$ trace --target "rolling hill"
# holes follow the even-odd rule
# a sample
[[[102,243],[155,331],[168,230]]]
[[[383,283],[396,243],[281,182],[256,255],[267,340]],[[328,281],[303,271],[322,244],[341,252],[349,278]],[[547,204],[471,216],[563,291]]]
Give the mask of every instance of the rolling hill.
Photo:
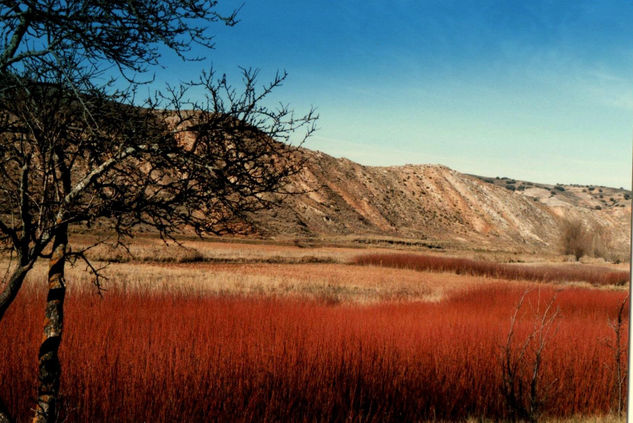
[[[305,150],[308,160],[305,169],[293,179],[288,190],[303,193],[287,196],[281,207],[252,215],[254,226],[261,235],[278,238],[354,238],[368,242],[378,239],[417,244],[429,247],[479,248],[489,250],[552,252],[560,250],[561,231],[567,222],[580,222],[600,237],[603,247],[614,254],[626,254],[629,240],[630,192],[623,189],[573,185],[546,185],[504,178],[493,178],[464,174],[441,165],[411,165],[387,167],[364,166],[344,158],[335,158],[321,152]]]

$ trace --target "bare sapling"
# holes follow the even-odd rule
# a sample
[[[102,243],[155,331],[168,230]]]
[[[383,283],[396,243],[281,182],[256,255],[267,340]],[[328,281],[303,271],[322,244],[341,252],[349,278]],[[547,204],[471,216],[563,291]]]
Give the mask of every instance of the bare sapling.
[[[525,317],[531,326],[521,340],[519,331],[520,315],[528,295],[531,291],[527,290],[523,294],[516,306],[511,319],[510,328],[501,354],[502,368],[502,381],[501,390],[509,411],[511,418],[516,421],[536,422],[541,414],[550,389],[555,381],[545,383],[543,372],[544,353],[550,340],[555,335],[557,327],[556,323],[560,313],[559,308],[555,306],[556,296],[555,294],[543,305],[539,290],[537,300],[532,312]]]
[[[624,398],[627,374],[626,364],[627,340],[622,338],[627,332],[625,319],[628,309],[627,305],[629,298],[628,294],[622,301],[619,306],[617,315],[614,321],[609,319],[608,324],[612,332],[612,339],[607,339],[605,343],[608,348],[612,351],[613,360],[611,366],[613,384],[614,402],[614,410],[618,416],[622,416],[624,409]]]

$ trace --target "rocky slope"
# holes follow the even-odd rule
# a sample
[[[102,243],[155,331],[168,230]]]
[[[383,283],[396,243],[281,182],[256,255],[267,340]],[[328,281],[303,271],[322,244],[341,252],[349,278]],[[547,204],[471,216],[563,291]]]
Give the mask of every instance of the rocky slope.
[[[338,159],[320,152],[306,151],[309,157],[306,169],[293,180],[291,189],[306,194],[289,196],[282,207],[253,216],[256,228],[263,235],[289,238],[354,236],[367,240],[383,237],[414,240],[422,245],[526,251],[556,251],[560,249],[561,229],[566,221],[579,221],[599,234],[613,252],[625,253],[629,240],[630,193],[622,189],[599,187],[536,184],[504,178],[490,178],[464,174],[440,165],[410,165],[394,167],[374,167],[364,166],[343,158]]]

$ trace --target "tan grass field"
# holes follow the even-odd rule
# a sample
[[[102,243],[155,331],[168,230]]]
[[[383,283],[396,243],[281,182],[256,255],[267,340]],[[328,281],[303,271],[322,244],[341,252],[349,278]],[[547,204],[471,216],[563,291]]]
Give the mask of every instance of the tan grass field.
[[[426,272],[405,269],[352,265],[353,258],[361,254],[387,254],[397,252],[394,248],[360,248],[329,246],[313,246],[250,242],[224,242],[190,239],[168,244],[157,238],[139,237],[126,249],[100,245],[87,251],[87,255],[103,276],[102,285],[106,291],[112,288],[149,292],[170,291],[235,296],[299,297],[320,300],[329,303],[350,303],[367,304],[385,301],[439,301],[455,292],[488,284],[504,283],[529,287],[534,283],[494,279],[489,277]],[[94,277],[83,262],[79,261],[67,269],[68,290],[90,290]],[[46,262],[41,261],[29,276],[28,283],[37,285],[45,280]],[[564,257],[523,256],[519,261],[543,264],[548,258],[552,264],[563,261]],[[481,258],[481,253],[465,252],[432,252],[431,254]],[[89,237],[75,236],[75,248],[84,248],[92,243]],[[496,256],[483,256],[489,260],[513,262],[517,255]],[[587,283],[577,282],[564,284],[588,287]],[[611,286],[599,289],[625,289]],[[610,265],[621,270],[625,265]],[[2,264],[6,268],[7,257]]]
[[[104,276],[102,283],[105,290],[112,288],[150,292],[173,291],[235,296],[260,296],[309,298],[331,303],[354,303],[365,304],[383,301],[438,301],[456,291],[499,281],[484,277],[468,277],[456,275],[348,264],[359,254],[396,252],[387,248],[359,248],[326,246],[320,247],[267,243],[225,242],[198,240],[182,240],[177,243],[166,244],[158,238],[139,237],[126,249],[100,245],[88,250],[87,255]],[[90,290],[94,277],[83,262],[79,261],[67,269],[68,290]],[[46,263],[41,261],[29,276],[28,283],[34,284],[45,281]],[[91,245],[91,238],[76,235],[74,242],[78,249]]]
[[[270,263],[227,264],[221,263],[132,263],[110,263],[101,271],[106,278],[103,282],[104,289],[115,288],[126,290],[150,292],[168,291],[237,296],[248,296],[299,297],[320,300],[330,303],[373,303],[383,301],[438,301],[455,291],[498,282],[498,280],[482,277],[468,277],[450,274],[426,273],[405,269],[387,269],[370,266],[359,266],[335,263],[282,264]],[[90,289],[94,277],[86,270],[85,265],[79,263],[67,271],[68,291]],[[43,263],[36,267],[29,276],[28,283],[32,284],[45,283],[47,266]],[[517,284],[516,280],[507,283]]]
[[[440,250],[395,244],[387,246],[367,244],[362,242],[352,242],[344,238],[340,239],[292,240],[214,239],[182,238],[178,239],[179,246],[173,242],[166,243],[157,237],[147,236],[135,237],[127,250],[120,248],[114,249],[106,245],[101,245],[89,250],[89,256],[98,260],[115,261],[134,261],[138,262],[151,261],[184,262],[199,260],[240,262],[251,261],[281,262],[290,263],[315,261],[346,262],[355,256],[361,254],[390,253],[401,251],[410,252],[419,252],[428,255],[446,255],[477,260],[485,260],[503,263],[558,263],[574,260],[570,257],[556,254],[507,252],[480,250],[456,250],[452,249]],[[84,234],[74,234],[70,242],[77,248],[89,247],[95,240],[92,236]],[[585,263],[599,263],[622,269],[627,268],[626,264],[613,265],[605,263],[602,259],[582,258]]]

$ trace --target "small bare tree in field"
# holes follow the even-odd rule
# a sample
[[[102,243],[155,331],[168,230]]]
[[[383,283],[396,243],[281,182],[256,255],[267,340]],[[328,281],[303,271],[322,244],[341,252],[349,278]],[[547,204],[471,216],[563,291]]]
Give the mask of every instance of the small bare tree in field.
[[[592,247],[592,238],[589,229],[579,220],[566,220],[563,224],[561,232],[561,240],[564,254],[573,255],[578,260],[582,257],[591,253]]]
[[[553,381],[547,385],[543,379],[543,365],[544,353],[549,341],[555,333],[557,327],[555,323],[559,315],[559,309],[555,307],[555,296],[543,304],[539,294],[537,302],[528,318],[530,326],[529,330],[523,339],[518,339],[519,314],[522,310],[529,291],[526,291],[519,300],[512,316],[510,327],[501,355],[502,375],[501,389],[512,419],[531,422],[536,422],[540,415]]]
[[[112,228],[111,235],[99,238],[96,243],[107,241],[124,245],[137,227],[152,228],[165,239],[187,226],[199,234],[233,232],[242,230],[247,213],[273,204],[270,193],[282,193],[287,179],[301,168],[297,147],[314,129],[314,113],[296,117],[286,106],[268,107],[264,104],[271,91],[282,84],[286,74],[278,74],[269,84],[258,88],[255,71],[242,70],[242,89],[234,89],[224,77],[217,77],[211,72],[203,75],[196,81],[139,99],[137,77],[150,67],[159,64],[162,45],[185,59],[192,44],[213,47],[206,26],[214,21],[234,25],[235,13],[219,14],[216,1],[190,0],[141,1],[133,0],[28,0],[15,2],[0,2],[0,226],[0,246],[15,258],[0,285],[0,321],[18,293],[28,273],[39,259],[49,259],[48,287],[43,336],[39,354],[39,386],[33,422],[54,422],[61,370],[58,351],[62,337],[66,286],[64,270],[69,260],[83,259],[99,281],[99,271],[85,258],[84,251],[73,249],[68,240],[71,226],[103,223]],[[292,134],[300,127],[306,130],[292,148],[288,143]],[[108,66],[116,70],[119,80],[109,79],[100,69]],[[0,400],[0,421],[11,421],[9,412]],[[194,101],[190,95],[192,89],[197,93]]]
[[[581,220],[573,219],[564,221],[561,230],[561,242],[563,254],[572,255],[578,260],[584,256],[601,257],[607,260],[614,260],[616,257],[613,252],[612,240],[607,231],[597,223],[589,224],[584,224]]]
[[[622,415],[624,408],[624,399],[627,375],[626,363],[627,355],[627,341],[622,337],[628,333],[625,320],[628,307],[629,295],[627,295],[620,304],[615,320],[609,320],[608,324],[613,333],[613,338],[605,340],[607,347],[612,351],[613,357],[613,361],[610,367],[613,383],[613,390],[615,398],[615,403],[614,408],[618,416]]]

